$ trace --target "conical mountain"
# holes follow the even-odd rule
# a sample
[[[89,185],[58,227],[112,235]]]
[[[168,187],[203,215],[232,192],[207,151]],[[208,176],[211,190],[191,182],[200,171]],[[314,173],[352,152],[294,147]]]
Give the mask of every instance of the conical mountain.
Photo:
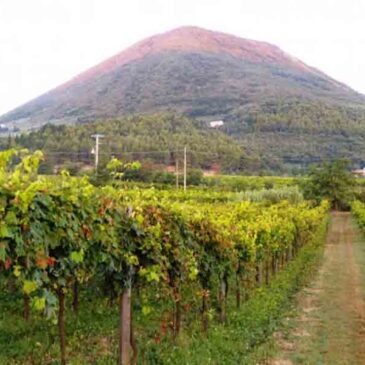
[[[292,104],[313,102],[340,108],[344,106],[363,107],[365,98],[345,85],[329,77],[320,71],[287,54],[279,48],[268,43],[249,40],[218,32],[211,31],[196,27],[183,27],[150,37],[134,45],[51,91],[8,113],[0,118],[1,123],[10,123],[22,129],[36,128],[48,122],[69,123],[116,117],[136,113],[151,113],[168,110],[175,111],[203,119],[221,119],[238,122],[256,111],[287,103]]]

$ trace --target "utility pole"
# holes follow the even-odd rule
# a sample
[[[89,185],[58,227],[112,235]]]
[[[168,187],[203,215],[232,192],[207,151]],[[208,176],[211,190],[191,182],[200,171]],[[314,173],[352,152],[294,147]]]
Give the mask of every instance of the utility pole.
[[[179,189],[179,167],[178,158],[176,158],[175,172],[176,174],[176,188]]]
[[[94,150],[95,158],[95,174],[97,175],[99,160],[99,140],[105,136],[102,134],[95,134],[90,137],[95,138],[95,152]]]
[[[184,192],[186,191],[187,175],[187,149],[185,145],[184,150]]]

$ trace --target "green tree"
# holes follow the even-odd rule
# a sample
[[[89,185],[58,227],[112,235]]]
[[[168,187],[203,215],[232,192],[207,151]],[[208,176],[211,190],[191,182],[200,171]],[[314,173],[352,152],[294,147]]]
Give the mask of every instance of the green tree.
[[[351,200],[353,195],[353,191],[354,179],[349,169],[349,161],[345,160],[337,160],[331,163],[326,162],[319,166],[311,167],[309,174],[309,179],[304,181],[303,186],[304,195],[306,199],[314,200],[318,203],[323,199],[328,199],[334,209],[339,210],[348,209]]]
[[[187,178],[187,184],[190,185],[199,185],[202,183],[203,177],[203,171],[200,169],[190,169],[190,171],[188,171]]]

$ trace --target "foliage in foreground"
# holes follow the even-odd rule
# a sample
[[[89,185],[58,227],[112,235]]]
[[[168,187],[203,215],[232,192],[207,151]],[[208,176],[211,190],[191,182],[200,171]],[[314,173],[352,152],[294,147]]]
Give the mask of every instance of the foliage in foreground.
[[[159,353],[161,364],[189,364],[193,365],[206,364],[256,364],[260,361],[267,360],[276,349],[270,344],[270,336],[279,329],[282,321],[290,305],[294,295],[310,278],[322,256],[322,250],[326,228],[325,222],[318,231],[312,242],[301,250],[297,257],[290,263],[286,269],[279,273],[271,285],[257,290],[252,297],[243,305],[242,309],[233,313],[227,326],[215,325],[209,334],[208,339],[198,335],[192,337],[187,346],[175,346],[171,351],[167,346]]]
[[[157,338],[150,340],[146,339],[143,344],[139,343],[141,354],[140,363],[151,364],[215,364],[219,363],[232,364],[242,363],[247,364],[255,364],[269,356],[273,350],[269,339],[271,334],[280,328],[280,322],[285,314],[293,294],[305,283],[320,257],[324,230],[324,225],[312,243],[303,248],[295,260],[283,271],[277,277],[269,287],[258,289],[248,301],[244,302],[240,310],[233,310],[226,325],[213,323],[207,337],[199,333],[199,328],[184,329],[176,341],[167,336],[162,337],[160,342],[156,343]],[[117,308],[111,308],[89,291],[85,290],[81,294],[80,310],[77,315],[71,311],[71,301],[67,306],[68,347],[73,359],[72,364],[83,364],[114,365],[117,354],[116,331],[118,320]],[[0,299],[0,348],[4,349],[0,352],[0,364],[24,364],[27,358],[35,364],[49,364],[58,354],[56,328],[44,318],[35,315],[26,323],[21,316],[21,296],[2,292]],[[135,320],[137,329],[152,325],[146,316],[137,314]]]
[[[351,208],[351,210],[355,217],[359,225],[362,229],[365,229],[365,205],[364,203],[359,201],[360,200],[356,200],[352,203]]]
[[[178,204],[154,198],[140,200],[137,195],[125,196],[125,192],[108,187],[99,189],[91,185],[84,179],[72,179],[66,174],[58,179],[39,178],[36,173],[40,154],[30,155],[9,151],[0,155],[0,196],[1,200],[0,249],[1,270],[4,277],[24,294],[25,317],[29,316],[30,303],[45,316],[55,320],[56,306],[62,365],[66,363],[65,308],[68,295],[73,291],[76,312],[78,285],[91,285],[112,302],[118,299],[120,311],[120,365],[137,361],[138,352],[131,320],[134,296],[143,303],[137,308],[147,315],[151,312],[151,304],[170,303],[172,337],[177,338],[186,323],[181,319],[191,305],[200,313],[203,332],[207,334],[210,321],[216,317],[222,324],[228,321],[227,305],[230,285],[233,280],[237,308],[241,305],[241,290],[248,274],[254,272],[257,285],[266,283],[315,237],[325,218],[328,207],[326,201],[315,209],[304,203],[298,205],[284,202],[267,206],[246,202],[221,204]],[[20,163],[14,166],[14,161],[21,157]],[[156,295],[148,298],[151,289]],[[198,322],[196,317],[190,324]]]

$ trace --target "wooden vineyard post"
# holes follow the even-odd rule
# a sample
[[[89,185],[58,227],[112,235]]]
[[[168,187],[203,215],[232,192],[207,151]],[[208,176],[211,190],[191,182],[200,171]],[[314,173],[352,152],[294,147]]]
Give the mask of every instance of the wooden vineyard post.
[[[74,313],[78,314],[79,308],[79,283],[77,279],[76,278],[73,284],[73,298],[72,305]]]
[[[65,336],[66,338],[65,331],[65,320],[64,316],[65,308],[65,295],[62,288],[61,287],[58,291],[59,308],[58,317],[58,326],[60,341],[61,361],[61,365],[66,365],[66,343]]]
[[[239,274],[237,270],[236,275],[236,308],[239,309],[241,305],[241,279]]]
[[[267,258],[265,261],[265,284],[268,286],[270,283],[270,268],[269,261]]]
[[[24,294],[23,297],[23,307],[24,305],[23,312],[23,316],[26,321],[28,321],[30,317],[30,298],[28,294]]]
[[[119,336],[119,365],[131,365],[131,311],[131,288],[127,288],[120,294],[119,307],[120,313]]]
[[[174,295],[174,305],[173,324],[173,333],[175,338],[177,337],[180,331],[181,325],[181,295],[179,287],[174,287],[173,292],[174,292],[173,297]]]
[[[292,259],[292,254],[293,248],[291,244],[288,248],[288,261],[291,261]]]
[[[227,284],[225,279],[223,277],[220,282],[220,287],[219,296],[220,308],[219,319],[221,323],[224,323],[226,320],[226,298]]]
[[[260,287],[262,283],[262,266],[261,262],[258,262],[256,266],[256,273],[255,278],[257,286]]]
[[[202,299],[202,322],[203,332],[206,333],[207,333],[208,329],[208,312],[207,314],[208,308],[208,303],[209,291],[207,290],[203,290]]]
[[[275,252],[272,256],[272,272],[273,276],[275,276],[277,272],[277,256]]]

